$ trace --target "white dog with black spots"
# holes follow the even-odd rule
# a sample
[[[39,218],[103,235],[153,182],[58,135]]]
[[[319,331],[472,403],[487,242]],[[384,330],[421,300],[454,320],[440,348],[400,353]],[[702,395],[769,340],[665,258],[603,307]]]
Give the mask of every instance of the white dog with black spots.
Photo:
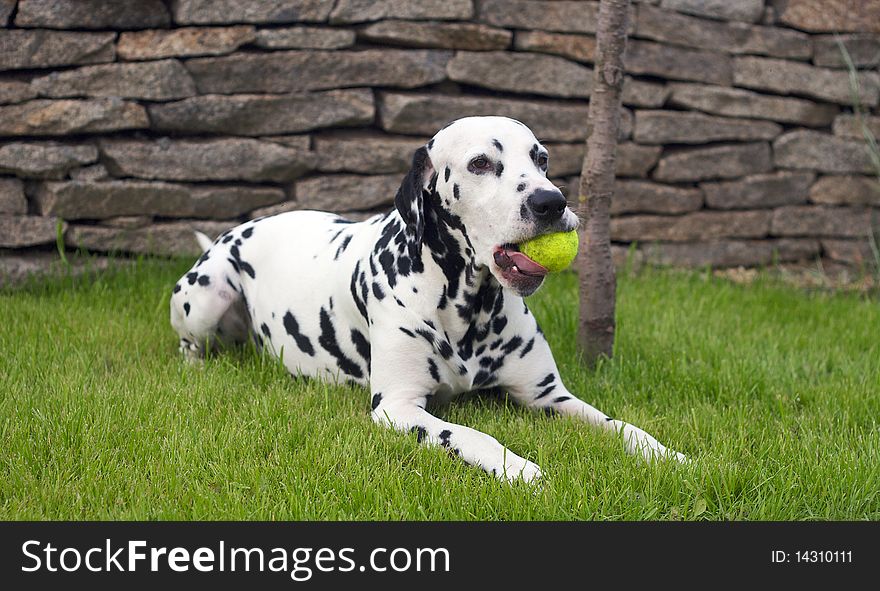
[[[547,342],[523,299],[539,289],[548,271],[518,251],[517,245],[544,233],[571,231],[579,222],[559,190],[547,178],[548,152],[521,122],[503,117],[466,117],[449,124],[418,150],[396,196],[394,209],[357,224],[325,211],[295,211],[252,220],[225,232],[213,242],[200,235],[205,253],[175,287],[171,302],[171,324],[180,337],[181,352],[197,360],[210,348],[252,339],[282,361],[292,374],[352,381],[370,388],[372,418],[379,424],[416,434],[421,443],[443,446],[461,459],[505,480],[534,480],[542,474],[538,466],[507,449],[490,435],[442,420],[426,410],[429,401],[442,403],[469,391],[498,387],[523,406],[561,415],[570,415],[622,436],[628,452],[646,457],[684,459],[641,429],[609,417],[572,394],[564,385]]]

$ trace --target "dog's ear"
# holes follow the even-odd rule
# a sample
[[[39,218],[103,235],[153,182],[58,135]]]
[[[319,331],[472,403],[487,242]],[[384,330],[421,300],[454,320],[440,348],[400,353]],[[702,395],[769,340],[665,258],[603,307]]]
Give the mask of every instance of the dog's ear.
[[[413,159],[411,168],[404,178],[395,198],[395,205],[408,229],[413,235],[417,244],[421,242],[424,229],[424,198],[423,193],[430,178],[433,173],[433,166],[428,154],[428,149],[424,146],[416,150]]]

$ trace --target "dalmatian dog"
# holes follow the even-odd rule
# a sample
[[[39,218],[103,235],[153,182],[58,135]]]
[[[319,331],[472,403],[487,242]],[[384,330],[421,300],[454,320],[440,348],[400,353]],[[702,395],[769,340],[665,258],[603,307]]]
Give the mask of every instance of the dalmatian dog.
[[[426,408],[473,390],[499,388],[523,406],[558,415],[569,415],[621,436],[629,452],[649,458],[685,459],[641,429],[612,418],[573,395],[564,385],[547,342],[524,300],[541,286],[548,271],[519,251],[516,245],[541,234],[575,229],[579,222],[560,191],[547,179],[548,152],[523,123],[505,117],[467,117],[447,125],[414,154],[412,165],[395,197],[395,209],[357,224],[325,211],[295,211],[252,220],[221,234],[213,243],[202,234],[203,255],[173,289],[170,317],[184,355],[198,360],[212,347],[254,339],[258,345],[281,359],[292,374],[355,382],[370,388],[372,419],[377,423],[416,435],[420,443],[442,446],[461,459],[507,481],[540,478],[540,467],[510,451],[490,435],[434,417]]]

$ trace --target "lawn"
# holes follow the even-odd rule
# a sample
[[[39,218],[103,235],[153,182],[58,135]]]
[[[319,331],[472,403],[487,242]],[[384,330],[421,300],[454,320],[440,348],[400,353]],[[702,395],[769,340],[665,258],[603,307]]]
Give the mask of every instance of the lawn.
[[[616,357],[592,372],[578,363],[574,343],[576,308],[574,275],[557,275],[530,302],[554,349],[563,377],[572,391],[609,414],[636,424],[694,460],[690,465],[650,464],[624,454],[621,441],[569,419],[551,418],[515,407],[498,396],[477,395],[436,411],[445,418],[488,432],[519,454],[538,463],[546,474],[542,486],[506,485],[447,456],[444,450],[419,446],[415,437],[382,430],[370,421],[365,390],[291,379],[274,361],[248,348],[214,357],[202,367],[188,366],[177,357],[177,341],[168,323],[168,299],[174,282],[190,262],[145,260],[129,268],[92,278],[55,280],[0,292],[0,519],[461,519],[465,520],[682,519],[880,519],[880,304],[862,295],[806,292],[765,279],[744,287],[705,273],[647,270],[620,276]]]

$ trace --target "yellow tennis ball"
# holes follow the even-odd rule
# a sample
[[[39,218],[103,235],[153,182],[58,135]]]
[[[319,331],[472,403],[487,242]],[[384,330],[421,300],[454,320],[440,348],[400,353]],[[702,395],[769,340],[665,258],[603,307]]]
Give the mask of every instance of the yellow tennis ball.
[[[546,234],[521,244],[520,251],[527,256],[551,272],[559,272],[567,268],[577,255],[579,242],[577,230]]]

